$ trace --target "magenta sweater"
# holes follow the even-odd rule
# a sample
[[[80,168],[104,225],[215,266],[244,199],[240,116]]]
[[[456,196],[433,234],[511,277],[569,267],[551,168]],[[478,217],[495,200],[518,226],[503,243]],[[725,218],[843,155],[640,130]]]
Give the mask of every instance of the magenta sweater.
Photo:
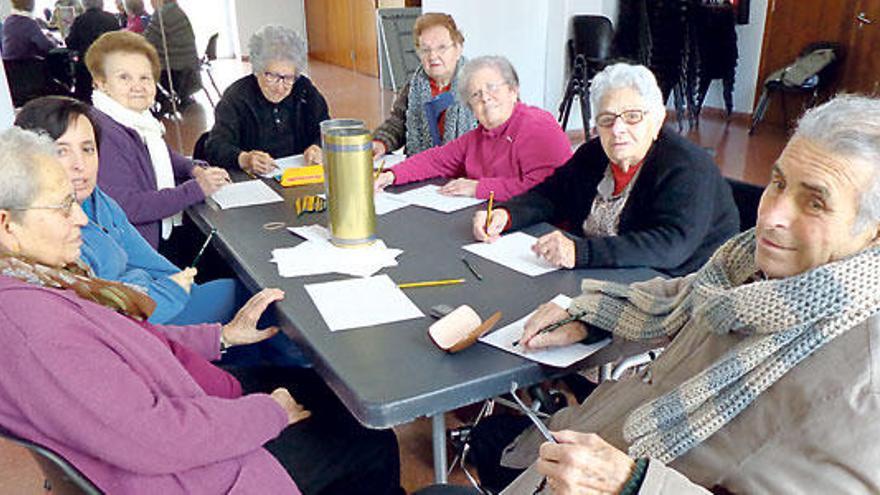
[[[539,108],[517,103],[511,116],[506,123],[492,130],[487,130],[481,125],[445,145],[429,149],[413,156],[393,168],[396,185],[437,177],[478,179],[476,198],[488,199],[490,191],[494,191],[496,200],[505,201],[530,189],[540,183],[558,167],[567,161],[572,154],[570,141],[551,114]]]
[[[167,327],[139,324],[102,306],[80,299],[74,292],[42,288],[0,275],[0,363],[0,424],[19,435],[51,448],[65,457],[106,493],[133,494],[243,493],[299,493],[286,471],[261,445],[278,435],[287,425],[287,414],[266,393],[228,398],[208,395],[187,370],[193,364],[180,361],[152,330],[210,360],[219,357],[219,325]]]

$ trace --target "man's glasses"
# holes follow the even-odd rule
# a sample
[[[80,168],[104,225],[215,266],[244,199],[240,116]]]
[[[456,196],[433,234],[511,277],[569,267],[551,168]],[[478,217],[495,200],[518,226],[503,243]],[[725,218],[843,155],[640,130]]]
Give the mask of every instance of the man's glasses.
[[[418,56],[423,58],[427,58],[435,54],[438,56],[442,56],[454,45],[450,44],[443,44],[433,48],[429,47],[420,47],[416,48],[416,52]]]
[[[75,194],[71,193],[62,203],[55,205],[37,205],[22,207],[9,207],[4,209],[15,211],[23,211],[35,209],[47,209],[60,211],[65,218],[71,217],[73,206],[78,203]]]
[[[262,73],[265,80],[269,83],[274,85],[277,84],[281,84],[288,87],[293,85],[296,80],[297,76],[294,74],[281,74],[269,71],[265,71]]]
[[[468,98],[468,103],[473,106],[482,101],[485,95],[497,96],[499,92],[507,83],[502,81],[503,82],[490,83],[486,84],[483,88],[472,93]]]
[[[612,127],[618,118],[621,118],[626,125],[634,125],[643,121],[645,115],[649,111],[638,109],[631,109],[616,114],[608,112],[601,113],[596,117],[595,122],[598,127],[608,128]]]

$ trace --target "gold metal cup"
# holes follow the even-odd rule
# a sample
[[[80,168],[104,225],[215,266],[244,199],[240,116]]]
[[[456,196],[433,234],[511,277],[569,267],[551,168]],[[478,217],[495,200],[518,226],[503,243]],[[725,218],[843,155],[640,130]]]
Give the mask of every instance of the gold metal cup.
[[[338,247],[361,247],[370,245],[376,240],[373,183],[372,137],[362,121],[354,119],[332,119],[321,122],[325,185],[329,206],[331,242]]]

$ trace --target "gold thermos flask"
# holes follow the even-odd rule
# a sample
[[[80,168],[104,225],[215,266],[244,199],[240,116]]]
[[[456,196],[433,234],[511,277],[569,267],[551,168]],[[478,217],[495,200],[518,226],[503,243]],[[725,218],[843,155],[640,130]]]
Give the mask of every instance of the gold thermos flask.
[[[354,119],[332,119],[321,122],[325,186],[329,207],[331,242],[338,247],[361,247],[371,245],[376,239],[373,182],[372,136],[365,126],[363,121]]]

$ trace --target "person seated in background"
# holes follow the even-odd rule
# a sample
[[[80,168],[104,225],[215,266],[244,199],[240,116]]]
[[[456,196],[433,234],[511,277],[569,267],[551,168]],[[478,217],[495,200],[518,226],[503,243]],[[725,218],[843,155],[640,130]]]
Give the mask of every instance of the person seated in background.
[[[453,178],[439,189],[442,194],[487,199],[493,192],[495,200],[507,200],[532,188],[550,175],[571,156],[571,146],[569,140],[552,115],[542,109],[519,102],[519,81],[515,70],[506,58],[498,56],[482,56],[469,61],[460,72],[459,98],[476,116],[480,126],[442,146],[428,149],[404,161],[378,176],[375,182],[376,189],[437,177]]]
[[[76,18],[84,12],[84,8],[80,0],[56,0],[48,23],[49,29],[57,29],[62,39],[66,39],[69,33],[71,27]],[[45,9],[44,13],[48,13],[48,9]]]
[[[140,34],[143,33],[150,20],[151,16],[146,12],[143,0],[125,0],[124,5],[125,24],[124,28],[129,31]]]
[[[458,101],[455,97],[459,89],[459,73],[466,60],[462,55],[464,36],[458,29],[452,17],[441,13],[425,13],[417,18],[412,30],[416,51],[421,64],[397,94],[389,118],[374,131],[373,152],[377,157],[404,147],[405,155],[411,156],[430,148],[447,143],[473,129],[477,121],[465,101]]]
[[[84,55],[93,42],[103,33],[121,29],[115,16],[103,10],[104,0],[83,0],[83,5],[86,10],[75,19],[69,31],[66,41],[67,48],[74,50],[80,55],[76,65],[76,84],[75,92],[77,98],[83,101],[91,101],[91,96],[93,89],[93,82],[83,60]]]
[[[58,159],[70,177],[79,203],[90,221],[81,229],[83,241],[82,258],[98,278],[123,282],[142,288],[157,304],[148,321],[157,324],[187,324],[231,321],[245,289],[233,279],[221,279],[202,284],[194,284],[196,269],[192,267],[181,270],[149,245],[129,221],[121,207],[97,185],[99,159],[98,150],[99,139],[89,105],[70,98],[51,96],[36,99],[27,103],[16,116],[15,125],[25,129],[45,132],[55,141],[59,152]]]
[[[567,309],[545,303],[526,324],[520,343],[531,349],[568,345],[596,332],[611,331],[616,339],[635,341],[667,340],[665,351],[643,370],[621,381],[604,381],[583,404],[560,411],[549,420],[558,444],[545,443],[534,428],[525,432],[503,453],[502,464],[512,468],[528,468],[504,493],[532,493],[544,475],[553,493],[827,493],[880,493],[880,437],[878,380],[880,328],[880,99],[843,95],[806,112],[773,168],[771,180],[761,198],[756,227],[727,241],[696,274],[669,280],[658,279],[629,285],[589,280]],[[539,328],[572,314],[579,320],[548,333],[538,333]]]
[[[537,255],[557,266],[567,268],[604,267],[647,267],[675,276],[687,274],[699,268],[723,242],[739,231],[739,216],[730,188],[710,156],[695,144],[662,127],[667,113],[654,75],[646,67],[618,63],[607,67],[593,78],[590,90],[590,107],[598,136],[579,147],[570,160],[539,186],[496,207],[486,228],[487,211],[478,211],[473,218],[473,233],[477,240],[492,242],[504,232],[541,222],[550,222],[566,229],[568,233],[557,230],[539,238],[532,248]]]
[[[285,296],[279,289],[266,289],[252,297],[227,325],[158,326],[146,322],[155,303],[145,294],[124,284],[91,277],[77,260],[80,254],[80,229],[89,221],[77,203],[75,189],[56,157],[56,148],[49,138],[15,127],[0,133],[0,263],[0,356],[5,366],[0,378],[0,423],[15,434],[53,450],[77,468],[103,492],[108,493],[341,493],[399,493],[399,455],[393,431],[369,430],[359,425],[313,372],[305,370],[249,374],[233,369],[240,380],[210,363],[225,347],[259,342],[278,332],[278,328],[257,329],[256,322],[269,305]],[[291,388],[302,402],[298,403],[290,393]]]
[[[183,107],[193,103],[192,95],[202,88],[199,57],[195,42],[195,35],[188,17],[175,0],[150,0],[154,13],[142,34],[157,51],[162,69],[161,83],[170,93],[173,84],[173,90],[180,99]],[[163,28],[165,34],[163,38],[162,32]],[[167,60],[165,47],[167,45]]]
[[[12,9],[9,16],[4,19],[2,26],[2,43],[3,49],[2,56],[4,60],[15,60],[46,57],[50,51],[58,45],[54,40],[44,33],[33,16],[35,0],[11,0]]]
[[[251,36],[249,43],[250,60],[253,72],[235,82],[225,90],[216,108],[214,125],[205,144],[205,156],[210,162],[229,169],[242,169],[250,173],[263,174],[275,169],[274,159],[303,153],[306,164],[322,163],[320,122],[329,119],[327,103],[319,91],[303,73],[307,62],[307,48],[301,37],[292,29],[277,25],[268,25],[261,28]]]
[[[167,256],[174,251],[173,245],[167,245],[174,226],[180,224],[180,213],[189,206],[201,202],[230,181],[228,174],[223,168],[197,166],[193,161],[172,150],[163,139],[165,128],[150,112],[156,90],[156,82],[160,69],[157,51],[142,36],[126,31],[114,31],[103,35],[94,42],[86,54],[86,64],[95,82],[93,117],[101,136],[98,182],[102,190],[119,203],[132,223],[151,246]],[[160,248],[160,238],[167,244]]]

